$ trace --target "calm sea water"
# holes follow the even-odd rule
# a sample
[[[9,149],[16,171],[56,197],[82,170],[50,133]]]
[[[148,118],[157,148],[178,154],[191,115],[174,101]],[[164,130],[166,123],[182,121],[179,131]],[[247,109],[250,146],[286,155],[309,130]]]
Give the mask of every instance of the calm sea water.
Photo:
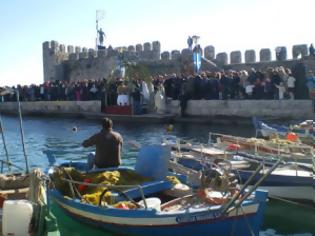
[[[81,146],[83,140],[96,132],[100,129],[100,124],[94,121],[78,119],[70,119],[29,117],[25,117],[23,121],[24,127],[26,149],[29,162],[31,168],[39,167],[46,168],[50,165],[46,153],[48,151],[53,152],[58,163],[67,160],[84,160],[86,156],[94,148],[86,149]],[[270,201],[265,216],[264,225],[262,231],[262,235],[315,235],[315,210],[310,207],[302,207],[277,201]],[[114,123],[114,129],[120,132],[124,138],[123,155],[123,165],[128,166],[133,166],[137,155],[137,151],[134,147],[134,142],[143,145],[160,143],[163,136],[167,135],[166,129],[165,125],[150,125],[139,123]],[[200,142],[207,143],[209,132],[220,132],[249,137],[254,135],[254,129],[250,126],[220,126],[183,124],[181,125],[175,125],[172,134],[192,142]],[[18,118],[6,116],[1,118],[3,119],[3,128],[9,154],[14,163],[24,168],[25,167],[23,153],[20,136]],[[62,211],[58,207],[54,205],[53,210],[59,220],[62,235],[72,236],[91,235],[113,235],[89,227],[81,224],[64,215]],[[5,159],[5,154],[2,141],[0,139],[0,159]],[[77,128],[76,132],[73,131],[73,127]]]

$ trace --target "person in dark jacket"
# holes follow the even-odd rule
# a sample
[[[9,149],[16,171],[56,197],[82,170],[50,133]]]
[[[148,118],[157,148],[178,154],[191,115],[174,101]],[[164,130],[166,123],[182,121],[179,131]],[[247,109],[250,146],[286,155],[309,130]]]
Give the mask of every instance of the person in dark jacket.
[[[311,56],[314,56],[315,54],[315,52],[313,44],[311,44],[309,48],[309,52]]]
[[[99,168],[118,167],[121,162],[121,150],[123,142],[122,136],[118,132],[114,132],[112,129],[113,124],[111,119],[105,118],[102,121],[102,130],[84,141],[82,142],[83,147],[96,146],[96,152],[94,162],[95,166]]]

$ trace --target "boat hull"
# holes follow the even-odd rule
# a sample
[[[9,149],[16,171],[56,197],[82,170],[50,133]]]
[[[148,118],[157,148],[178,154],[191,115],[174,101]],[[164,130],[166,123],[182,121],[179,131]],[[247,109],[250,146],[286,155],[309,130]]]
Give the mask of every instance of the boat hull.
[[[285,198],[290,200],[305,201],[311,202],[314,201],[315,191],[313,187],[311,186],[261,186],[260,188],[265,190],[268,191],[270,197],[273,198],[271,197]]]
[[[87,204],[83,204],[79,201],[65,198],[54,190],[52,195],[58,205],[65,210],[67,214],[80,221],[91,225],[117,234],[130,235],[157,235],[161,236],[188,235],[233,235],[251,235],[251,231],[257,236],[262,222],[267,194],[266,192],[258,192],[254,201],[248,201],[243,204],[242,210],[238,209],[231,212],[225,216],[219,216],[219,209],[213,210],[208,209],[200,212],[188,211],[180,213],[162,213],[152,209],[144,210],[125,210],[113,208],[102,208]]]
[[[269,196],[301,201],[314,201],[315,191],[314,185],[314,181],[312,177],[298,176],[288,176],[272,174],[266,178],[266,180],[261,183],[259,187],[261,189],[263,189],[269,192]],[[245,171],[239,170],[235,172],[237,177],[239,176],[240,183],[245,183],[252,173],[251,171]],[[252,183],[256,182],[263,175],[259,174],[253,179]]]

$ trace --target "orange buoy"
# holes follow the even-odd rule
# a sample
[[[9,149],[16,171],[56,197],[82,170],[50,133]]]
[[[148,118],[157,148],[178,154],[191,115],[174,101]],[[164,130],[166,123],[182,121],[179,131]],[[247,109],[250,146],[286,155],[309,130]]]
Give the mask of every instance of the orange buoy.
[[[287,140],[294,142],[296,142],[298,138],[297,134],[296,134],[292,132],[288,133],[286,136]]]
[[[83,185],[79,185],[78,189],[81,193],[82,192],[87,188],[87,185],[81,184]],[[87,183],[91,183],[92,181],[92,179],[84,179],[84,181],[82,182]]]
[[[124,209],[128,210],[129,208],[127,204],[123,203],[119,203],[115,206],[117,207],[115,208]]]
[[[227,150],[232,151],[236,151],[240,149],[240,145],[236,144],[230,144],[227,148]]]

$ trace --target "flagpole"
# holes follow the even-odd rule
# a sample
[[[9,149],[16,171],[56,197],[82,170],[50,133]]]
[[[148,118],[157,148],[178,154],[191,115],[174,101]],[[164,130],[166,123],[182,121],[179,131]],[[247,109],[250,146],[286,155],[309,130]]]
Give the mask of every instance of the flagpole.
[[[96,11],[96,43],[95,41],[96,46],[96,50],[98,50],[98,11]]]

